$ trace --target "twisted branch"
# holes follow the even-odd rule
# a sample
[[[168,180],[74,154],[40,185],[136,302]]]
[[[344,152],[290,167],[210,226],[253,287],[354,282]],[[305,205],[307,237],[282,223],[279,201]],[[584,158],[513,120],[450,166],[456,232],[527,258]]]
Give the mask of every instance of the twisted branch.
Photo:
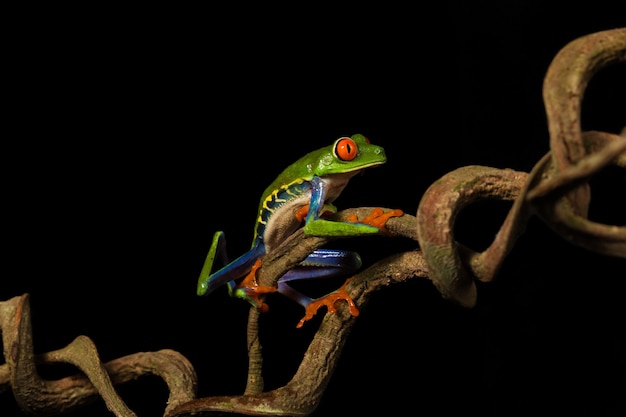
[[[91,340],[85,336],[79,336],[71,343],[62,349],[34,356],[32,335],[29,296],[26,294],[0,303],[0,324],[6,364],[0,365],[0,393],[11,388],[16,401],[23,410],[33,415],[55,415],[83,407],[101,397],[110,411],[115,415],[121,417],[132,417],[136,414],[130,410],[116,392],[113,385],[133,380],[143,375],[152,374],[161,376],[167,384],[170,392],[166,412],[195,397],[197,381],[194,369],[185,357],[174,351],[166,350],[155,352],[136,353],[103,364],[100,360],[95,346]],[[46,380],[38,375],[37,365],[67,363],[76,366],[82,373],[55,380]]]
[[[174,410],[172,416],[208,415],[221,412],[233,412],[259,416],[307,416],[315,410],[338,362],[343,347],[356,320],[350,313],[345,303],[340,303],[336,313],[327,313],[309,346],[297,371],[289,383],[275,390],[264,392],[249,390],[243,395],[206,397],[187,403]],[[391,256],[378,262],[356,275],[347,287],[348,292],[360,309],[364,308],[373,294],[386,286],[416,278],[429,278],[425,261],[420,252],[416,250]],[[277,279],[303,259],[313,250],[322,246],[336,238],[307,237],[302,231],[298,231],[269,257],[265,258],[264,266],[260,270],[259,284],[264,285]],[[397,237],[415,239],[415,217],[405,214],[400,217],[390,219],[386,226]],[[336,214],[335,220],[346,220],[351,213],[360,218],[370,213],[372,208],[348,209]],[[258,364],[249,367],[249,379],[262,379]],[[250,356],[259,357],[261,352],[251,351]]]
[[[624,168],[626,137],[599,132],[582,133],[580,129],[580,109],[584,90],[589,80],[599,70],[609,64],[626,61],[626,27],[595,33],[572,41],[559,52],[551,64],[545,78],[543,91],[550,135],[551,163],[540,168],[542,174],[548,178],[544,187],[529,195],[528,199],[537,214],[555,231],[572,243],[592,251],[620,257],[626,257],[626,228],[600,224],[586,219],[590,200],[588,178],[611,161]],[[589,152],[605,147],[594,155]]]
[[[392,227],[399,227],[400,235],[418,240],[421,251],[410,252],[387,258],[359,274],[349,287],[350,294],[361,310],[368,299],[364,295],[391,283],[414,278],[430,278],[443,296],[469,308],[476,304],[475,280],[488,282],[494,279],[505,258],[524,229],[529,216],[537,214],[566,239],[594,251],[626,258],[624,227],[597,225],[592,229],[587,227],[578,239],[571,239],[571,231],[581,224],[580,218],[574,220],[560,212],[551,217],[544,206],[571,207],[586,215],[588,202],[584,191],[577,198],[567,197],[565,204],[561,199],[563,192],[576,187],[584,188],[589,177],[611,162],[624,167],[624,137],[600,132],[572,133],[579,125],[580,97],[591,74],[608,63],[623,60],[625,29],[595,34],[572,43],[555,60],[546,83],[546,94],[552,146],[570,149],[565,157],[549,153],[528,173],[477,166],[464,167],[447,174],[429,187],[419,204],[416,218],[407,215],[389,222]],[[253,415],[309,415],[316,407],[354,320],[346,311],[340,310],[338,314],[326,316],[293,379],[286,386],[265,393],[251,388],[242,396],[209,397],[193,401],[175,410],[175,416],[185,416],[197,413],[235,412]],[[474,201],[485,198],[515,201],[491,245],[484,252],[476,252],[454,240],[453,229],[458,213]],[[327,243],[329,239],[311,238],[298,233],[270,258],[265,259],[260,280],[261,285],[271,284],[316,248]],[[258,363],[249,368],[254,375],[248,380],[261,380]],[[575,93],[563,88],[561,77],[571,81],[568,85]],[[260,357],[260,352],[252,349],[250,357]],[[568,68],[580,75],[563,74]],[[584,145],[584,153],[577,147],[578,142]],[[252,326],[252,339],[258,329]],[[588,53],[581,60],[581,50]],[[584,66],[585,58],[592,62]],[[416,235],[409,232],[415,226]]]
[[[610,163],[626,169],[626,126],[620,135],[603,132],[580,132],[581,100],[588,81],[598,70],[609,64],[626,60],[626,28],[589,34],[566,45],[554,59],[545,78],[544,95],[550,135],[550,150],[529,173],[478,166],[462,167],[445,175],[429,187],[419,204],[416,216],[406,214],[390,220],[387,225],[395,238],[412,239],[416,244],[416,249],[387,257],[359,273],[348,285],[347,290],[359,308],[363,309],[373,294],[388,285],[418,278],[429,278],[444,297],[467,307],[476,304],[476,281],[491,282],[531,216],[536,215],[567,241],[595,252],[626,259],[626,227],[592,222],[587,217],[590,198],[588,179]],[[36,356],[33,352],[28,294],[0,303],[0,320],[6,364],[0,365],[0,393],[11,389],[19,405],[24,411],[34,415],[59,414],[85,405],[101,396],[111,412],[117,416],[135,416],[114,391],[114,385],[148,374],[160,375],[169,386],[170,394],[165,416],[213,415],[229,412],[251,415],[308,416],[315,410],[333,373],[346,340],[356,320],[342,302],[334,314],[326,314],[293,377],[284,387],[263,392],[262,359],[258,330],[259,312],[250,310],[248,325],[249,368],[247,390],[241,395],[195,398],[196,376],[193,367],[182,355],[170,350],[134,354],[102,364],[92,341],[83,335],[64,348]],[[468,205],[482,198],[514,201],[508,214],[492,243],[485,251],[478,252],[455,241],[453,230],[457,216]],[[300,230],[265,259],[259,274],[260,285],[271,285],[314,250],[330,242],[333,238],[306,237]],[[54,381],[45,380],[37,374],[37,364],[67,362],[77,367],[81,373]],[[369,213],[369,207],[338,212],[334,219],[344,221],[351,213],[360,218]]]

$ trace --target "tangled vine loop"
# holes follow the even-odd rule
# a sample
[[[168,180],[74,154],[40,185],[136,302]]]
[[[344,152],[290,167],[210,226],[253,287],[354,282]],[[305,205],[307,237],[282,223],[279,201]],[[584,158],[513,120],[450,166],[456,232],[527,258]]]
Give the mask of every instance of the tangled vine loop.
[[[20,408],[32,415],[54,415],[82,407],[101,397],[110,411],[117,416],[135,416],[115,391],[114,385],[124,383],[143,375],[153,374],[162,377],[167,384],[170,392],[166,413],[177,406],[194,398],[197,384],[195,370],[186,358],[177,352],[170,350],[163,350],[156,352],[140,352],[104,363],[100,361],[96,346],[87,336],[79,336],[72,342],[62,349],[38,355],[34,355],[33,348],[29,295],[25,294],[0,303],[0,323],[6,363],[0,365],[0,394],[10,388]],[[66,363],[76,366],[83,373],[55,380],[48,380],[39,376],[36,367],[43,364],[57,364]]]
[[[536,214],[562,237],[574,244],[595,252],[626,258],[626,227],[600,224],[587,219],[590,198],[588,179],[610,163],[626,169],[626,131],[620,135],[596,131],[580,132],[580,110],[584,89],[592,75],[606,65],[626,60],[626,29],[617,29],[593,34],[573,41],[559,52],[548,69],[544,84],[544,100],[547,111],[551,151],[540,160],[529,174],[486,167],[464,167],[449,173],[429,187],[420,202],[417,215],[418,240],[429,267],[430,277],[443,296],[470,308],[476,304],[476,280],[487,282],[493,280],[506,255],[522,232],[530,215]],[[476,199],[492,198],[515,201],[491,245],[484,252],[478,253],[455,242],[452,232],[457,213]]]
[[[544,96],[550,135],[550,150],[529,173],[481,166],[462,167],[447,174],[430,186],[420,201],[416,216],[408,215],[390,219],[387,226],[394,236],[414,240],[420,249],[393,255],[376,263],[358,274],[350,283],[347,290],[359,308],[363,308],[374,293],[385,286],[415,278],[429,278],[444,297],[467,307],[475,306],[477,294],[475,281],[489,282],[495,278],[502,263],[524,229],[529,216],[536,215],[567,241],[592,251],[626,259],[626,227],[596,223],[587,218],[590,199],[588,179],[610,163],[626,169],[626,128],[620,135],[599,131],[580,132],[580,113],[582,95],[589,80],[600,69],[610,64],[626,60],[626,28],[589,34],[568,44],[557,54],[545,77]],[[315,410],[330,379],[348,335],[356,319],[342,305],[335,314],[327,314],[310,344],[296,373],[284,387],[264,392],[257,310],[251,308],[248,323],[249,366],[247,390],[241,395],[196,398],[196,376],[193,366],[178,352],[167,350],[134,354],[105,363],[100,362],[95,344],[85,336],[80,336],[63,349],[38,355],[33,353],[29,303],[29,295],[25,294],[0,303],[0,320],[5,361],[0,367],[0,394],[11,389],[21,409],[32,415],[51,415],[82,407],[100,396],[115,416],[135,416],[116,393],[113,386],[147,374],[156,374],[166,381],[171,394],[164,415],[170,417],[230,412],[251,415],[307,416]],[[490,247],[478,253],[454,240],[454,223],[459,213],[471,203],[481,199],[496,199],[514,201]],[[270,285],[314,250],[328,243],[332,238],[307,237],[300,230],[265,259],[258,276],[260,285]],[[53,381],[38,376],[36,365],[59,362],[74,364],[82,373]],[[370,212],[370,208],[358,208],[335,213],[336,220],[345,220],[350,214],[361,218]]]

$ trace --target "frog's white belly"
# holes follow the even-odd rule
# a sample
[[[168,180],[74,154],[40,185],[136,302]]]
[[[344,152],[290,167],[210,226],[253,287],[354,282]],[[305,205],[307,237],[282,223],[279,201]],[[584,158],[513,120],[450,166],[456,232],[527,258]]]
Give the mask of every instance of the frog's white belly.
[[[281,193],[276,193],[268,198],[266,210],[271,210],[271,214],[264,223],[263,236],[263,240],[265,247],[267,253],[280,244],[301,226],[295,215],[296,211],[310,203],[311,197],[311,188],[309,184],[304,183],[296,187],[285,187],[284,191],[289,190],[291,193],[289,199],[279,198]],[[349,180],[356,173],[345,173],[326,176],[322,178],[325,186],[324,204],[332,203],[341,193],[347,184]],[[261,222],[264,213],[260,213],[259,218]]]

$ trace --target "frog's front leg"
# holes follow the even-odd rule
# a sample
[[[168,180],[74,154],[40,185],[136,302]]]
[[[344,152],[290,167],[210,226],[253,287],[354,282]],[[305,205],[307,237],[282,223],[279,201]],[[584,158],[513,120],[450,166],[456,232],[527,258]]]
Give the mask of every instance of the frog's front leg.
[[[327,205],[324,204],[327,192],[327,184],[320,177],[316,177],[311,180],[311,196],[309,205],[306,214],[304,229],[305,234],[310,236],[329,237],[333,236],[342,237],[350,237],[371,235],[375,235],[381,232],[389,234],[385,226],[387,221],[392,217],[398,217],[403,215],[402,210],[395,209],[385,212],[380,208],[373,209],[371,213],[362,220],[359,221],[355,216],[350,216],[347,222],[333,221],[322,218],[322,215],[326,210]],[[302,215],[299,211],[295,216]]]
[[[365,224],[373,226],[387,234],[391,234],[386,227],[386,224],[389,219],[393,217],[399,217],[404,214],[402,210],[398,209],[393,209],[386,212],[381,208],[376,207],[363,219],[359,220],[356,215],[352,214],[348,216],[348,221],[355,223]]]

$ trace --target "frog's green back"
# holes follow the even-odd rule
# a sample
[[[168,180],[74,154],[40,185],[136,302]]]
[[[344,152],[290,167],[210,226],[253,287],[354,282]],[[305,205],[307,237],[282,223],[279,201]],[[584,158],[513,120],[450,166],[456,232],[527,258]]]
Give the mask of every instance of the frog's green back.
[[[314,176],[326,176],[354,172],[385,163],[386,159],[385,153],[382,147],[371,144],[367,138],[360,134],[356,134],[349,138],[345,137],[338,138],[333,144],[308,153],[287,167],[265,190],[259,202],[257,214],[257,221],[253,242],[265,229],[265,224],[277,209],[291,198],[295,198],[310,190],[308,182],[312,180]]]
[[[341,160],[337,155],[335,149],[338,143],[344,137],[337,139],[333,144],[308,153],[287,167],[265,190],[260,201],[259,209],[261,209],[263,203],[273,192],[294,182],[302,180],[309,181],[316,175],[321,176],[355,171],[382,164],[386,162],[386,156],[382,147],[371,144],[367,138],[360,134],[355,134],[351,138],[358,148],[357,156],[351,160]]]

